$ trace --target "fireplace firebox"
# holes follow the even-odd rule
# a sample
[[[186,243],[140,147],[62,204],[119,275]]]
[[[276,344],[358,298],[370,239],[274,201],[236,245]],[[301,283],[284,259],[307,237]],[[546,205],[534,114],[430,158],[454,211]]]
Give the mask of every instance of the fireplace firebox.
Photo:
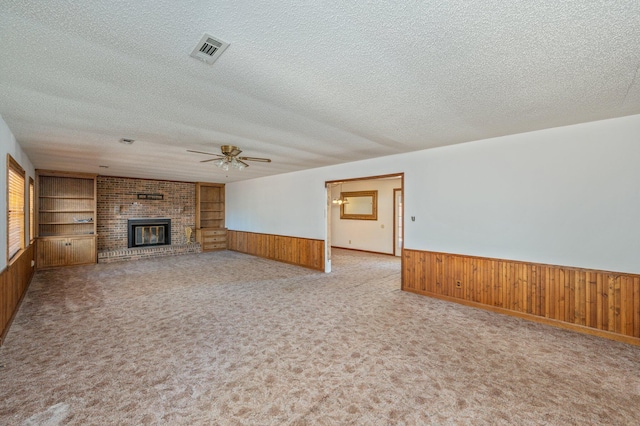
[[[171,219],[167,218],[141,218],[139,219],[128,219],[128,248],[151,246],[166,245],[171,245]]]

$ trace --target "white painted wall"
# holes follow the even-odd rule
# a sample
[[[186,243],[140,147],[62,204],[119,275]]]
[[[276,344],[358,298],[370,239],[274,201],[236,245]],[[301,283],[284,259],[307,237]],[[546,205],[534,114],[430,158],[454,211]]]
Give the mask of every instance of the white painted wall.
[[[1,116],[0,117],[0,271],[4,269],[7,265],[7,154],[10,154],[20,165],[26,171],[25,194],[28,194],[28,188],[29,176],[35,180],[35,174],[33,166],[28,158],[16,141],[15,138]],[[26,233],[28,234],[29,230],[27,225]],[[27,236],[27,240],[31,239]]]
[[[393,236],[393,188],[401,188],[401,179],[383,179],[348,182],[342,184],[342,190],[339,185],[332,188],[332,199],[340,198],[340,192],[378,190],[378,220],[352,220],[340,219],[340,207],[332,204],[331,211],[332,216],[331,220],[332,246],[371,251],[375,252],[393,254],[394,243]]]
[[[229,229],[325,239],[327,233],[325,181],[405,172],[405,247],[410,248],[635,273],[640,272],[640,115],[625,117],[496,138],[457,145],[227,184],[227,224]]]

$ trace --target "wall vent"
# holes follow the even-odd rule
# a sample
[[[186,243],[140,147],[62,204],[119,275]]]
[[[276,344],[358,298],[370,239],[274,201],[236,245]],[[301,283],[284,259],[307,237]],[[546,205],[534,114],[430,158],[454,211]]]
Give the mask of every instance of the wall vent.
[[[190,56],[200,60],[209,64],[211,64],[216,61],[219,57],[230,44],[205,33],[198,44],[196,46],[191,53]]]

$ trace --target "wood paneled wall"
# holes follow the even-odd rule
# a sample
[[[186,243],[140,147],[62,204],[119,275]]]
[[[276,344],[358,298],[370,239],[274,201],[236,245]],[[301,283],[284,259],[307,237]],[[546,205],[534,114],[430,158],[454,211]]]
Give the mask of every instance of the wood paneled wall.
[[[248,232],[229,230],[227,234],[227,249],[283,262],[318,270],[324,271],[324,241],[312,239]]]
[[[403,255],[403,290],[445,299],[588,333],[640,345],[640,275],[628,274],[540,264],[405,249]]]
[[[34,260],[35,246],[32,244],[19,254],[17,259],[13,260],[9,266],[0,273],[0,345],[1,345],[9,329],[11,323],[18,310],[21,301],[25,294],[32,277],[35,269],[32,265],[32,260]]]

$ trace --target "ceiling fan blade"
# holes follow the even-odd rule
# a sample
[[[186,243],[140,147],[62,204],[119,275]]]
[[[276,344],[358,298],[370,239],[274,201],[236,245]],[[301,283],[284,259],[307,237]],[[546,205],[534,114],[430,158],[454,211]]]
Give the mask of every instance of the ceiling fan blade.
[[[212,153],[199,151],[191,150],[187,150],[187,152],[197,153],[202,154],[211,155],[219,157],[224,157],[223,155]]]
[[[271,162],[271,159],[264,158],[250,157],[236,157],[240,160],[250,161],[263,162]]]
[[[242,161],[238,160],[238,163],[242,164],[245,168],[250,166],[249,165],[249,164],[246,163]]]
[[[212,159],[202,160],[199,162],[203,163],[215,161],[220,159],[218,158],[210,158]]]
[[[234,147],[234,149],[229,152],[228,155],[233,157],[239,155],[242,151],[239,149]]]

